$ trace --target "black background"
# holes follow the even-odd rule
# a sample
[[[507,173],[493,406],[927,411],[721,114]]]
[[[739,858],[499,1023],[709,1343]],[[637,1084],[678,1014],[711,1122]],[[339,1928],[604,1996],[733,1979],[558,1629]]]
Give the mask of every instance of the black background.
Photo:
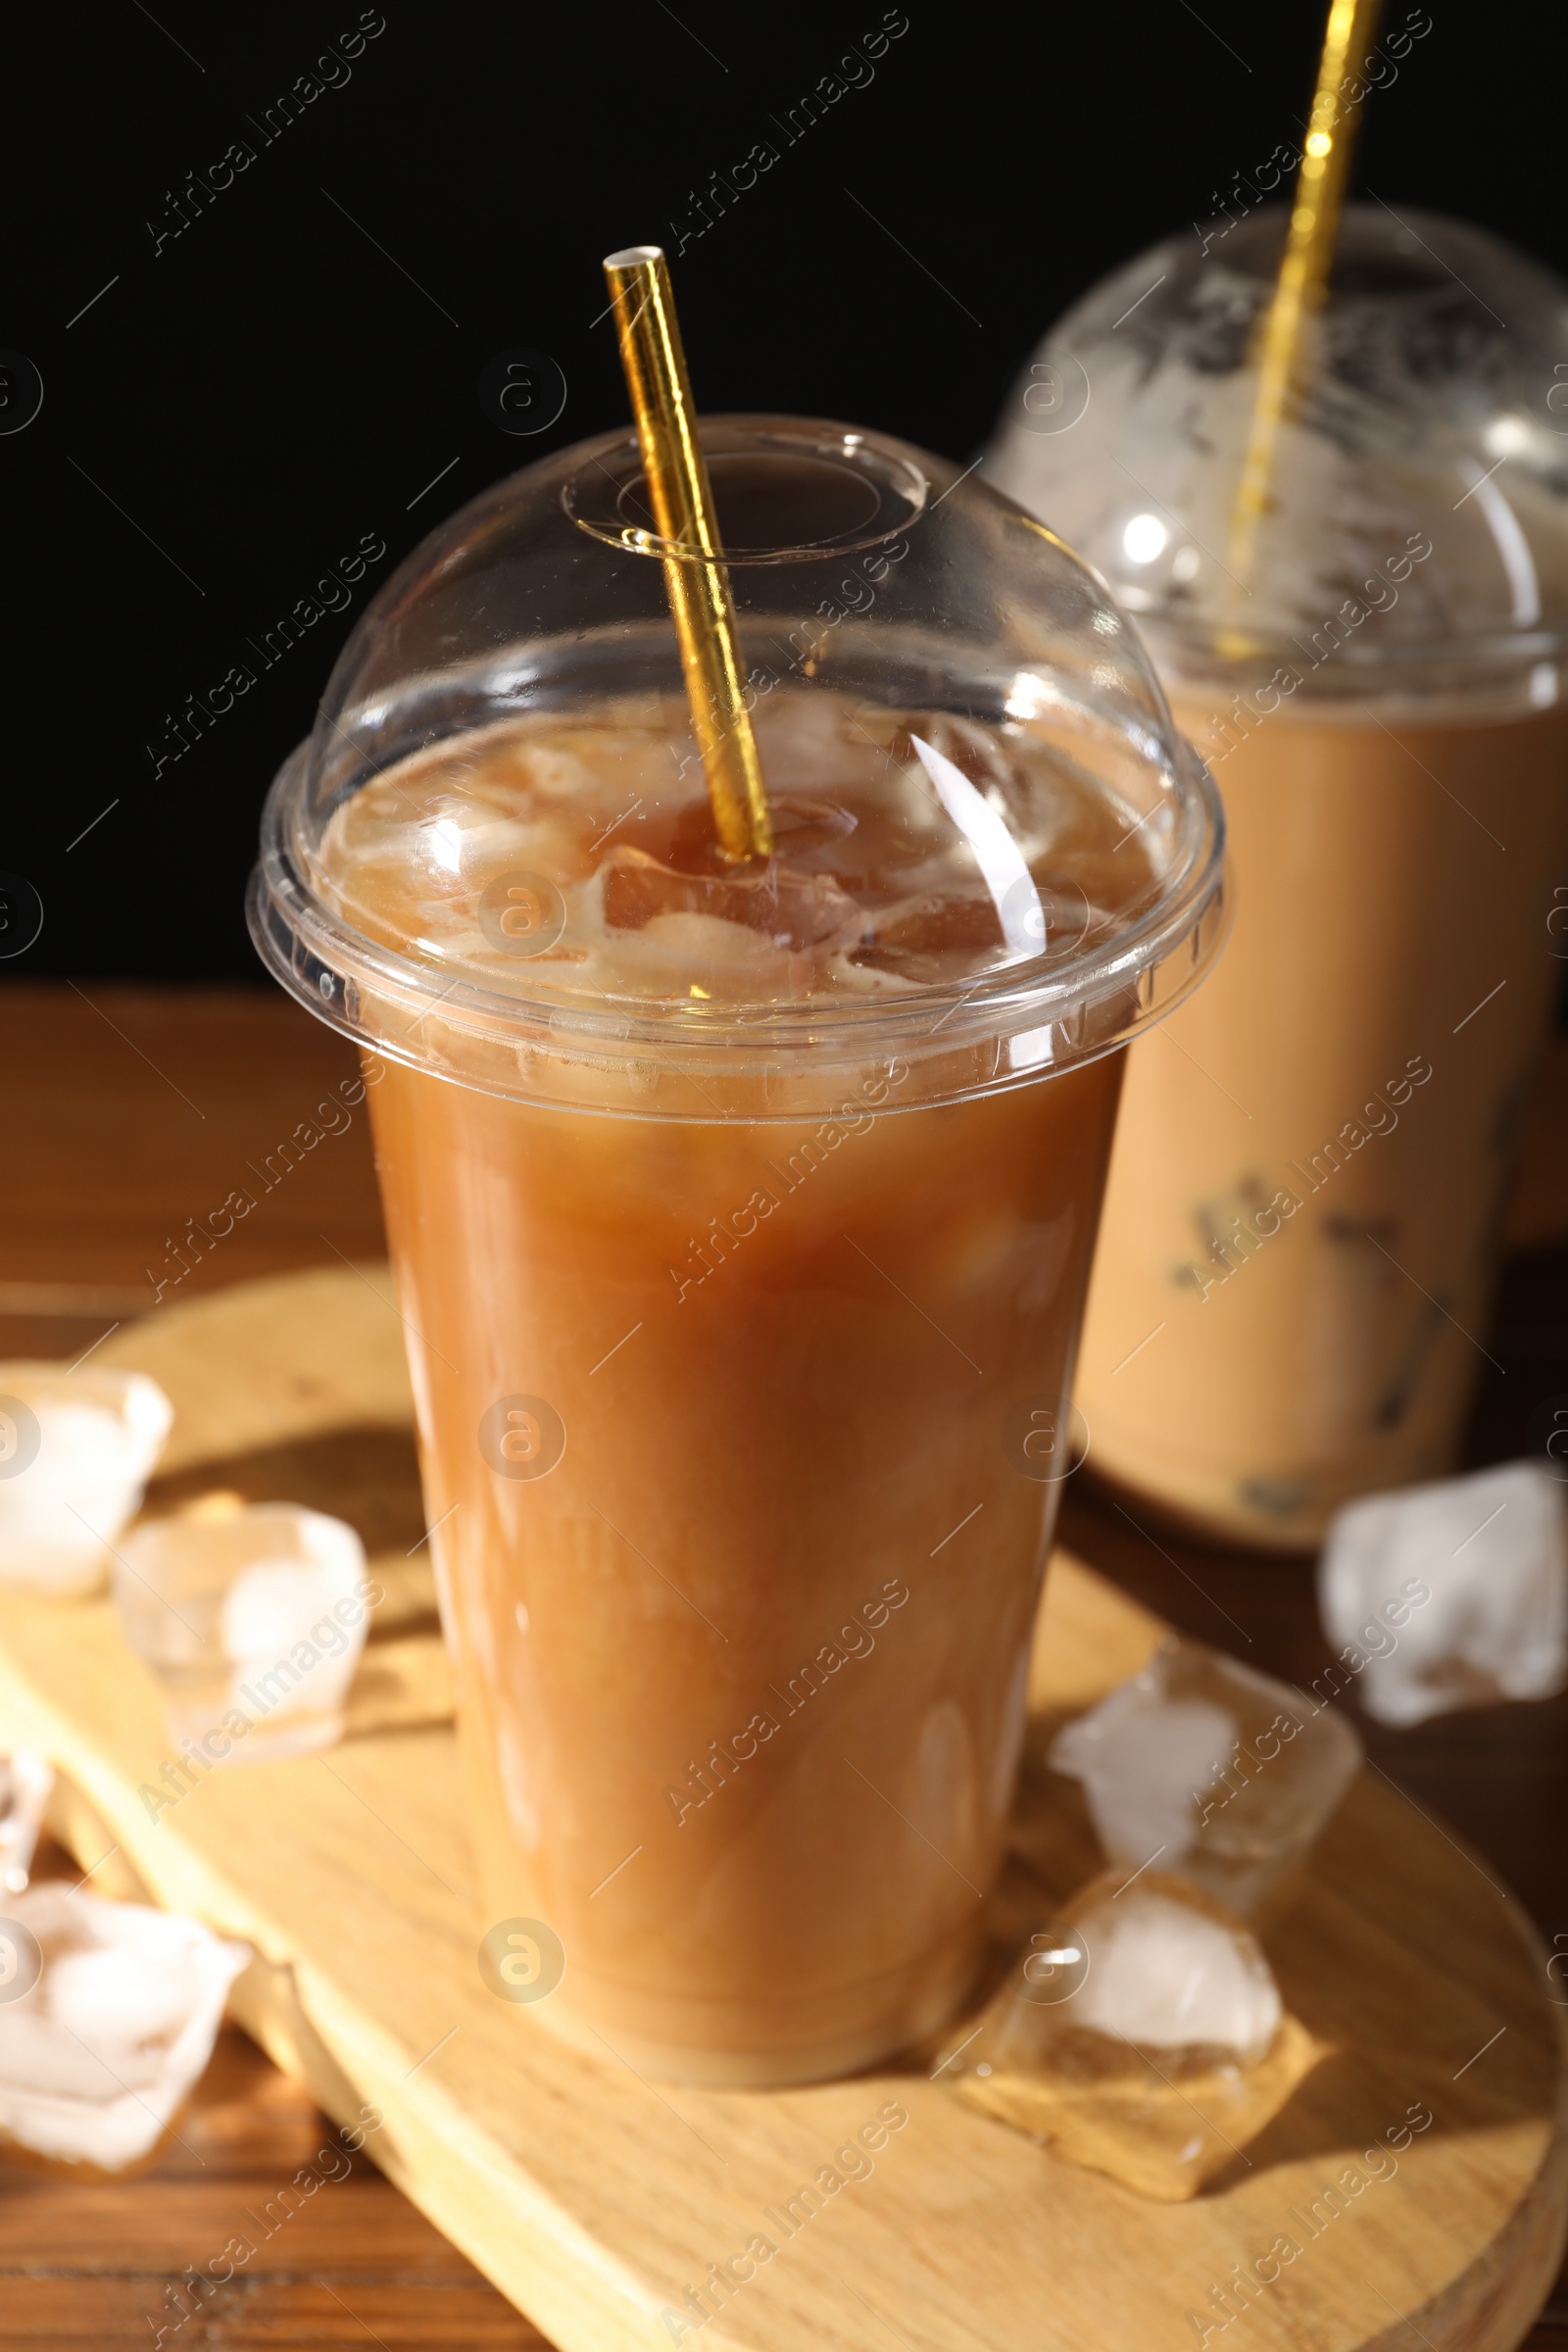
[[[791,12],[707,0],[488,11],[385,0],[383,28],[293,123],[263,144],[264,111],[362,21],[357,3],[266,11],[119,0],[83,15],[42,10],[8,34],[8,284],[0,339],[42,371],[44,406],[27,429],[0,438],[11,627],[0,864],[42,894],[43,933],[3,974],[259,979],[240,912],[265,786],[310,719],[337,650],[371,590],[436,520],[507,471],[626,416],[599,266],[605,251],[699,227],[691,196],[767,138],[780,160],[673,263],[694,382],[707,409],[783,408],[877,424],[960,459],[978,449],[1022,356],[1059,311],[1112,266],[1187,222],[1210,220],[1232,183],[1300,133],[1322,27],[1321,0],[1161,0],[1147,6],[971,8],[907,0],[907,30],[793,146],[774,123],[884,20],[880,0]],[[1356,181],[1391,202],[1466,215],[1563,270],[1568,230],[1556,184],[1563,31],[1546,14],[1429,0],[1431,28],[1367,106]],[[366,532],[388,544],[347,612],[323,619],[181,759],[153,773],[171,713],[207,689]],[[508,437],[479,409],[476,379],[493,354],[518,344],[552,355],[569,385],[560,423],[534,440]],[[175,236],[171,198],[238,139],[257,160]]]

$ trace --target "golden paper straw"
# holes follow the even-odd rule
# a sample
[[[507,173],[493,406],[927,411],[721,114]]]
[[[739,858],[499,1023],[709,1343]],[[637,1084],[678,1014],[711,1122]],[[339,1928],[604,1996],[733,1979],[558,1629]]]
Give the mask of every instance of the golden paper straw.
[[[716,528],[664,254],[659,247],[641,246],[611,254],[603,263],[616,318],[622,363],[632,403],[648,490],[659,535],[664,542],[699,551],[702,560],[664,558],[666,589],[678,639],[688,699],[722,853],[734,861],[772,856],[772,830],[756,742],[743,696],[745,682],[729,582]]]
[[[1259,373],[1250,427],[1232,517],[1230,551],[1231,568],[1245,583],[1254,557],[1257,527],[1267,502],[1280,424],[1299,385],[1305,335],[1325,289],[1333,255],[1354,131],[1354,108],[1340,95],[1352,58],[1363,57],[1373,38],[1381,0],[1333,0],[1281,267],[1258,342]]]

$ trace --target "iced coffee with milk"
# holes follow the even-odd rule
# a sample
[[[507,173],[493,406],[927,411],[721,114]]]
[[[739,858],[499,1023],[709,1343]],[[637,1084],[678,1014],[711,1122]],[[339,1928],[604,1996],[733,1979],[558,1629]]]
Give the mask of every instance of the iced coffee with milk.
[[[1088,555],[1146,629],[1181,728],[1208,760],[1226,805],[1236,880],[1236,929],[1212,984],[1131,1055],[1085,1335],[1079,1391],[1102,1471],[1210,1532],[1282,1548],[1315,1542],[1336,1505],[1355,1493],[1436,1476],[1451,1465],[1485,1352],[1498,1228],[1523,1113],[1561,971],[1547,927],[1553,885],[1568,875],[1568,721],[1561,668],[1568,612],[1568,417],[1554,408],[1568,299],[1558,282],[1481,232],[1428,217],[1352,206],[1346,219],[1300,411],[1287,417],[1250,570],[1228,568],[1238,467],[1250,417],[1257,322],[1272,286],[1282,220],[1262,214],[1207,248],[1178,238],[1107,279],[1049,337],[1004,419],[986,470]]]
[[[866,2066],[946,2019],[969,1985],[1020,1749],[1029,1639],[1062,1477],[1076,1343],[1128,1040],[1202,977],[1222,927],[1220,828],[1211,786],[1174,735],[1134,630],[1093,576],[1017,509],[940,461],[874,434],[798,419],[742,417],[704,425],[773,833],[769,857],[738,864],[717,841],[630,436],[607,436],[499,485],[425,543],[367,614],[269,808],[252,923],[273,972],[366,1049],[378,1164],[415,1390],[427,1512],[458,1677],[472,1835],[485,1892],[481,1972],[520,2019],[666,2079],[793,2082]]]

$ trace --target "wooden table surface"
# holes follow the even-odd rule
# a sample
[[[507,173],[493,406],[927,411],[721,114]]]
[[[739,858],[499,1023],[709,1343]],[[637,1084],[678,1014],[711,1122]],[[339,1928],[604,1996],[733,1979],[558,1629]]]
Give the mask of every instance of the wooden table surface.
[[[6,985],[5,1140],[0,1158],[0,1354],[77,1358],[112,1329],[164,1304],[238,1280],[380,1252],[384,1247],[363,1109],[318,1144],[222,1243],[181,1273],[180,1235],[220,1205],[354,1069],[348,1047],[282,997],[268,992],[15,984]],[[544,2341],[362,2156],[352,2157],[310,2101],[238,2032],[227,2030],[176,2142],[135,2180],[66,2184],[0,2163],[0,2347],[293,2347],[295,2352],[378,2343],[392,2352],[535,2347]],[[1469,1711],[1397,1734],[1360,1720],[1371,1760],[1418,1806],[1461,1831],[1549,1934],[1568,1933],[1568,1696],[1554,1701]],[[1296,1681],[1309,1682],[1327,1654],[1312,1603],[1310,1567],[1204,1549],[1083,1483],[1067,1489],[1061,1535],[1075,1550],[1185,1630]],[[1478,1462],[1526,1451],[1542,1407],[1568,1399],[1568,1040],[1559,1041],[1544,1074],[1507,1233],[1508,1259],[1470,1447]],[[204,2266],[238,2234],[258,2249],[229,2286],[196,2304],[177,2284],[187,2265]],[[1568,2278],[1528,2340],[1531,2352],[1568,2352]],[[278,2192],[309,2162],[324,2185],[287,2219]],[[39,1869],[65,1874],[70,1859],[53,1850]]]

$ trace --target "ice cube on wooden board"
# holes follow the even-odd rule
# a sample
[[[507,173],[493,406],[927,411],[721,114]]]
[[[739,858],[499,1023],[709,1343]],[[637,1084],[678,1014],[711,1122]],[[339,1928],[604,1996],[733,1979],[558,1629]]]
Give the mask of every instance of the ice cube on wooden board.
[[[1163,2202],[1190,2199],[1273,2119],[1323,2052],[1298,2021],[1287,2016],[1263,1950],[1246,1924],[1186,1878],[1150,1870],[1130,1882],[1119,1868],[1097,1879],[1021,1949],[974,2032],[933,2075],[969,2103],[1047,2142],[1068,2160],[1110,2176],[1141,2195]]]
[[[23,1359],[0,1363],[0,1583],[28,1587],[63,1598],[90,1593],[100,1589],[110,1564],[110,1549],[134,1513],[172,1426],[172,1407],[161,1388],[145,1374],[86,1364],[68,1370],[55,1363]]]
[[[159,1683],[168,1731],[177,1747],[191,1742],[208,1762],[260,1762],[318,1752],[342,1737],[344,1700],[364,1644],[370,1601],[363,1544],[355,1530],[336,1518],[286,1502],[250,1505],[217,1498],[176,1516],[145,1522],[122,1541],[114,1575],[114,1598],[124,1638]]]
[[[1458,1478],[1360,1498],[1340,1510],[1331,1525],[1317,1571],[1319,1607],[1325,1630],[1358,1679],[1359,1702],[1379,1721],[1405,1727],[1457,1708],[1554,1695],[1568,1681],[1568,1545],[1563,1486],[1544,1464],[1522,1460]]]
[[[8,1899],[0,1925],[0,1948],[14,1956],[7,1983],[0,1984],[0,2139],[56,2162],[119,2172],[152,2151],[210,2058],[230,1984],[251,1957],[247,1946],[216,1936],[197,1921],[138,1905],[114,1903],[49,1883]]]
[[[1131,1870],[1152,1866],[1182,1873],[1239,1913],[1252,1913],[1307,1853],[1360,1767],[1360,1741],[1343,1714],[1200,1643],[1172,1639],[1162,1642],[1147,1666],[1058,1735],[1050,1754],[1054,1769],[1080,1780],[1105,1857]]]

